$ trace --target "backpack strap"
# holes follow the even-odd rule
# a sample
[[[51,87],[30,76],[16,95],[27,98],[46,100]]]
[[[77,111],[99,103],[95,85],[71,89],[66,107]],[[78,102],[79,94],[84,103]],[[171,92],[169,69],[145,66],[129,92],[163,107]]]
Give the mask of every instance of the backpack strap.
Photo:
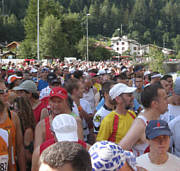
[[[113,131],[111,135],[108,140],[114,142],[115,142],[116,138],[116,135],[118,127],[119,119],[118,115],[115,114],[114,119],[113,127]]]

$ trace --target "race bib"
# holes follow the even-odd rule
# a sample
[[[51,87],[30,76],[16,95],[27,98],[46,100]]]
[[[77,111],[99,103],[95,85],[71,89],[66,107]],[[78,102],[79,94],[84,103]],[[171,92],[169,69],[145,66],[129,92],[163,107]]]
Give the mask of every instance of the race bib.
[[[0,171],[8,171],[8,155],[0,155]]]

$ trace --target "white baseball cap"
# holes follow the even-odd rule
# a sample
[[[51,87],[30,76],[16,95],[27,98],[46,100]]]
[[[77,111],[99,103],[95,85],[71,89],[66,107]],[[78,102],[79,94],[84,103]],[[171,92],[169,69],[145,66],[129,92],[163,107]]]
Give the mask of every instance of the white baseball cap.
[[[117,83],[119,84],[116,84],[111,88],[109,92],[109,96],[110,96],[112,100],[116,98],[118,96],[124,93],[132,93],[138,88],[133,87],[130,87],[125,84],[121,83]]]
[[[59,143],[60,142],[65,141],[69,141],[78,142],[77,125],[77,123],[74,117],[69,114],[60,114],[58,115],[53,119],[51,127],[53,132],[54,132],[56,137]]]

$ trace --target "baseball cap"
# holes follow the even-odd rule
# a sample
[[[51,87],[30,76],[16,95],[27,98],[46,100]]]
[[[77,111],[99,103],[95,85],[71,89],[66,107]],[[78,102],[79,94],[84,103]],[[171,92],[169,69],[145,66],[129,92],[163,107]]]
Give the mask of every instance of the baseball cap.
[[[22,79],[23,78],[16,75],[12,75],[8,77],[7,82],[9,84],[13,83],[14,81],[18,79]]]
[[[138,88],[133,87],[130,87],[125,84],[121,83],[117,83],[119,84],[116,84],[111,88],[109,92],[109,96],[110,96],[112,100],[116,98],[118,96],[124,93],[132,93]]]
[[[157,72],[153,72],[155,73],[152,73],[151,77],[152,79],[155,78],[161,78],[163,76],[159,73]]]
[[[153,139],[157,137],[162,135],[166,135],[171,136],[172,134],[167,122],[162,120],[151,120],[148,124],[145,131],[146,137],[148,139]]]
[[[111,171],[119,169],[123,167],[126,162],[130,165],[132,169],[136,171],[137,170],[136,165],[136,158],[132,152],[128,151],[124,151],[121,147],[116,144],[112,142],[106,141],[100,141],[98,142],[97,142],[93,145],[90,147],[89,151],[91,158],[91,160],[93,171]]]
[[[32,93],[36,93],[37,91],[37,87],[35,83],[31,80],[25,80],[25,81],[20,84],[20,85],[13,88],[13,90],[17,90],[15,91],[21,90],[25,90]]]
[[[174,93],[177,95],[180,95],[180,77],[177,77],[175,83],[174,89]]]
[[[51,127],[53,132],[54,132],[56,137],[58,141],[58,142],[65,141],[71,141],[78,142],[77,125],[77,123],[74,117],[69,114],[62,114],[58,115],[53,119]]]
[[[152,73],[149,71],[145,71],[144,74],[144,76],[150,75]]]
[[[98,75],[102,75],[106,74],[106,71],[104,69],[100,69],[97,74]]]
[[[50,97],[49,95],[50,99],[52,97],[58,97],[62,99],[67,99],[68,95],[67,91],[63,88],[61,87],[56,87],[52,88],[52,89],[50,93]]]
[[[52,72],[48,74],[47,77],[47,81],[50,82],[54,79],[58,78],[57,77],[55,73]]]

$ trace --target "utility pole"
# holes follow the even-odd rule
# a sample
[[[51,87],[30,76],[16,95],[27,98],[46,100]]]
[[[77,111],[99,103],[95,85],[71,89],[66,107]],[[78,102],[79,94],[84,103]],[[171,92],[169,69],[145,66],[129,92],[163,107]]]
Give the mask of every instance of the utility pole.
[[[122,36],[122,23],[121,25],[121,38]]]
[[[39,63],[39,58],[40,60],[39,55],[39,0],[37,0],[37,58]]]
[[[88,16],[90,16],[89,12],[87,15],[86,13],[87,19],[87,54],[86,61],[89,61],[88,50]]]

